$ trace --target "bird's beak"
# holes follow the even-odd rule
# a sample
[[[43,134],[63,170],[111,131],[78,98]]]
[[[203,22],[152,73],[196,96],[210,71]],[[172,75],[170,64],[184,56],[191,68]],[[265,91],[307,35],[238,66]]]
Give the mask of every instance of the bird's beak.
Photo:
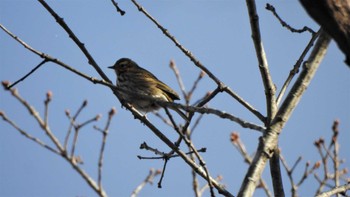
[[[114,65],[107,68],[114,69]]]

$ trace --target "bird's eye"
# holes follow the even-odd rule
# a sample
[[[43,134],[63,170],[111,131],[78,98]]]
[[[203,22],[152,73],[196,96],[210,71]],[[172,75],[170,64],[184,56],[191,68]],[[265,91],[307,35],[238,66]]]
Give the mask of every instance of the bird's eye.
[[[128,62],[124,61],[122,62],[120,62],[119,65],[121,68],[125,68],[128,64]]]

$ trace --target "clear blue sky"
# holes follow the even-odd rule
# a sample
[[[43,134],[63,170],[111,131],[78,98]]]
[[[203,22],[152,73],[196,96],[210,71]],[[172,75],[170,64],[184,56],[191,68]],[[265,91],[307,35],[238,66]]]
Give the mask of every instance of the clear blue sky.
[[[118,101],[108,88],[93,84],[50,62],[42,67],[27,79],[16,86],[21,94],[42,114],[45,95],[49,89],[54,93],[50,109],[49,125],[62,142],[70,124],[64,114],[64,109],[76,110],[84,99],[90,101],[79,120],[83,121],[98,114],[103,114],[102,120],[94,125],[104,126],[109,109],[114,106],[119,110],[112,123],[106,149],[103,182],[104,188],[110,196],[128,196],[137,185],[145,178],[150,168],[162,169],[163,162],[159,160],[138,160],[136,155],[153,156],[150,152],[139,149],[139,145],[144,141],[162,151],[170,150],[127,111],[121,108]],[[139,1],[145,8],[209,69],[219,78],[252,105],[265,115],[264,91],[253,46],[245,1],[158,1],[154,3]],[[151,71],[160,79],[180,93],[175,77],[168,65],[171,58],[175,61],[183,77],[185,87],[189,90],[199,71],[181,51],[167,38],[129,1],[119,1],[120,7],[126,11],[126,16],[120,16],[109,1],[46,1],[61,16],[85,45],[97,62],[114,82],[115,74],[106,68],[122,57],[132,58],[143,67]],[[280,136],[280,147],[290,166],[302,154],[303,159],[294,177],[301,177],[306,160],[312,163],[320,159],[312,142],[320,137],[330,140],[333,119],[340,119],[340,157],[348,159],[342,167],[349,166],[350,134],[350,69],[343,63],[344,57],[333,41],[316,75]],[[77,173],[62,159],[26,139],[7,124],[0,120],[0,196],[96,196]],[[35,48],[54,57],[91,76],[99,76],[89,65],[81,52],[46,10],[37,1],[13,0],[0,0],[0,23]],[[229,141],[229,133],[237,130],[251,155],[255,151],[259,136],[257,132],[241,128],[236,123],[206,115],[192,137],[197,148],[205,147],[209,150],[203,155],[212,176],[223,175],[223,182],[232,193],[237,193],[247,168],[242,158]],[[310,37],[309,33],[299,34],[291,33],[281,26],[273,15],[264,9],[266,1],[259,1],[257,6],[260,17],[262,37],[274,82],[279,90]],[[41,59],[29,52],[0,30],[0,80],[16,81],[39,63]],[[190,169],[180,158],[169,161],[162,189],[156,189],[157,177],[154,185],[145,187],[139,196],[193,196]],[[23,107],[4,90],[0,90],[0,108],[22,128],[46,142],[50,142]],[[83,168],[95,179],[97,174],[97,160],[101,137],[90,125],[82,131],[78,143],[77,152],[84,160]],[[281,17],[294,27],[301,28],[306,25],[317,31],[318,26],[308,17],[298,2],[290,1],[267,1],[274,5]],[[209,105],[255,123],[262,124],[228,95],[220,95]],[[193,97],[193,102],[217,86],[206,76],[201,82]],[[301,196],[313,196],[317,182],[311,176],[299,190]],[[177,135],[152,114],[148,114],[149,118],[168,136],[175,141]],[[271,189],[268,166],[263,174]],[[288,197],[290,188],[286,177],[284,181]],[[263,193],[257,189],[256,196]],[[206,182],[200,179],[202,186]]]

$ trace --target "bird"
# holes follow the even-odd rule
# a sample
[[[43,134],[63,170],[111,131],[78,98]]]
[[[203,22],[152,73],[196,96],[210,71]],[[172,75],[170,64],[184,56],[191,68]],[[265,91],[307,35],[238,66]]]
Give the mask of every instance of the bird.
[[[175,100],[180,100],[179,95],[172,89],[167,85],[161,81],[154,75],[149,71],[141,67],[135,62],[128,58],[122,58],[117,60],[113,66],[107,67],[114,70],[117,76],[116,85],[121,89],[120,93],[121,99],[132,105],[136,109],[146,114],[147,113],[152,111],[156,111],[161,108],[155,101],[161,101],[172,102]],[[169,108],[175,111],[184,119],[188,122],[188,117],[181,111],[175,107],[169,106]]]

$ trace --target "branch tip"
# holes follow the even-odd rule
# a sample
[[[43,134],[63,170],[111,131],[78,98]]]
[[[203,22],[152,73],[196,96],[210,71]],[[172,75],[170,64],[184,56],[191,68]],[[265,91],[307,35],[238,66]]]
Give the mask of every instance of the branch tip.
[[[9,89],[10,83],[10,81],[9,81],[5,80],[7,81],[2,81],[2,84],[5,90],[9,90],[10,88]]]
[[[50,102],[52,99],[53,94],[52,91],[48,91],[46,94],[46,101],[44,102]]]
[[[68,109],[65,110],[65,115],[69,117],[70,117],[70,110]]]
[[[338,133],[339,131],[339,127],[338,129],[340,121],[338,119],[336,120],[335,120],[332,126],[332,129],[334,133]]]
[[[84,100],[82,106],[83,107],[87,106],[88,102],[87,100]]]
[[[116,114],[117,110],[113,107],[109,112],[109,116],[110,118]]]
[[[239,133],[237,132],[232,132],[230,136],[230,141],[234,143],[236,143],[239,139]]]
[[[102,115],[100,114],[98,114],[97,116],[96,114],[95,121],[99,121],[101,119]]]

